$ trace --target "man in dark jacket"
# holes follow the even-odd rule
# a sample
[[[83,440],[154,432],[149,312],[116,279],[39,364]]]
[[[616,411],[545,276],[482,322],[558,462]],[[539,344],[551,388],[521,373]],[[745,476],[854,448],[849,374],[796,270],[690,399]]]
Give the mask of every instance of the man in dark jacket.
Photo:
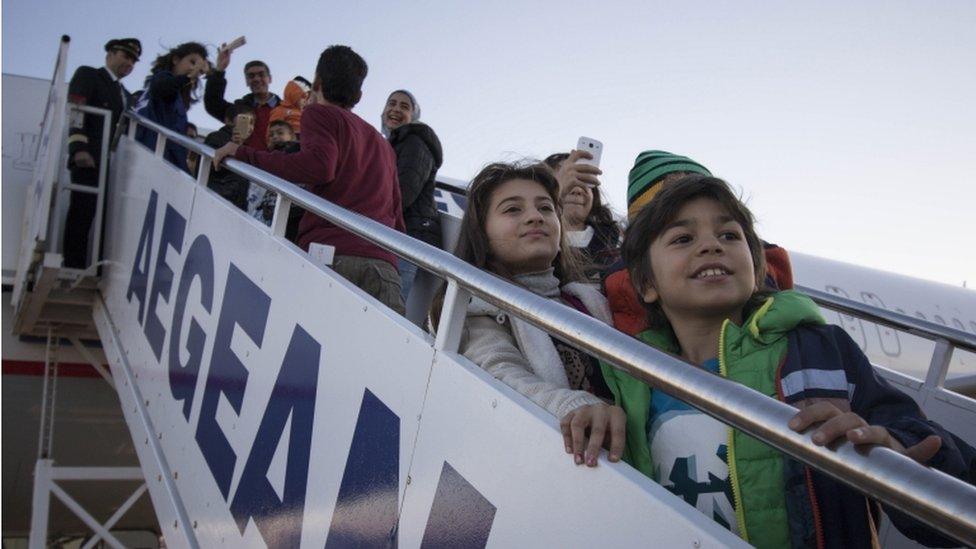
[[[230,62],[231,51],[222,46],[218,53],[215,68],[208,73],[204,96],[204,105],[207,112],[220,121],[225,121],[225,111],[234,103],[243,103],[249,105],[254,109],[255,117],[254,131],[245,143],[248,146],[263,150],[267,149],[267,133],[272,109],[281,101],[280,97],[268,90],[271,80],[270,68],[261,60],[253,60],[244,65],[244,73],[247,84],[251,91],[232,104],[224,99],[227,83],[225,71]]]
[[[420,122],[420,107],[414,95],[406,90],[397,90],[390,94],[381,117],[382,131],[389,139],[397,155],[397,170],[401,192],[403,213],[407,234],[436,247],[441,247],[441,230],[438,211],[434,197],[436,174],[443,161],[441,144],[433,129]],[[399,263],[402,296],[406,302],[417,273],[417,266],[401,259]]]
[[[123,111],[130,105],[131,96],[121,82],[133,69],[141,54],[141,42],[135,38],[111,39],[105,46],[105,66],[97,69],[89,66],[82,66],[77,69],[69,83],[68,100],[77,105],[102,108],[111,111],[111,128],[115,128]],[[68,142],[69,152],[68,166],[73,184],[97,187],[99,170],[102,161],[103,117],[77,111],[71,116]],[[89,234],[95,213],[97,202],[95,194],[73,191],[66,219],[64,237],[64,266],[74,268],[86,268]]]

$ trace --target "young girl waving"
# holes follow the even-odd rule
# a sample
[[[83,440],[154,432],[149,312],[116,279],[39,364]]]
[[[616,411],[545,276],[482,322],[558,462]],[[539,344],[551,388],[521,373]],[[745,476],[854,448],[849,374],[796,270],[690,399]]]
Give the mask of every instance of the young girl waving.
[[[195,94],[200,76],[208,73],[207,50],[202,44],[194,42],[186,42],[160,55],[153,63],[150,75],[146,77],[145,87],[135,107],[138,113],[163,126],[183,135],[188,123],[187,112],[191,105],[197,101]],[[164,158],[184,171],[189,172],[187,164],[187,152],[183,147],[167,141]],[[156,133],[140,126],[137,131],[136,139],[151,149],[155,147]]]

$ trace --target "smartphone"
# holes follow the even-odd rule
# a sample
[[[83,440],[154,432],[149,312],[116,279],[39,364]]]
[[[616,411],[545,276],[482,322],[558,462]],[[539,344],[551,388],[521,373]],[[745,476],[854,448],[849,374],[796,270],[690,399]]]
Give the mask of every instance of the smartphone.
[[[601,141],[584,136],[579,138],[576,147],[577,150],[586,151],[592,155],[592,159],[579,159],[579,163],[591,165],[595,167],[599,167],[602,155],[603,145]]]
[[[234,132],[239,134],[245,138],[249,137],[253,129],[255,121],[253,115],[245,114],[236,115]]]
[[[233,40],[227,44],[224,50],[230,52],[246,44],[246,39],[244,35],[243,35]]]

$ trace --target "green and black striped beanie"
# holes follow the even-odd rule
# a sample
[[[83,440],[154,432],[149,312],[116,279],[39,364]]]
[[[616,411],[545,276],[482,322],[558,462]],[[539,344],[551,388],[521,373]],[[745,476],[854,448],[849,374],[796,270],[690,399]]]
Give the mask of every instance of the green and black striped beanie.
[[[648,203],[660,189],[659,183],[665,176],[677,172],[685,172],[701,174],[708,176],[712,175],[710,171],[700,164],[689,158],[658,150],[651,150],[640,153],[637,157],[629,175],[627,198],[628,204],[628,218],[633,220],[642,207]]]

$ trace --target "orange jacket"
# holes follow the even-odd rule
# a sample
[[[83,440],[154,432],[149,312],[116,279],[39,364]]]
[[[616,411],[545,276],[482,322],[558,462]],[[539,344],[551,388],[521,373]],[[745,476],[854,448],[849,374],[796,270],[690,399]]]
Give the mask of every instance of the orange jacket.
[[[300,103],[307,95],[304,89],[297,83],[293,81],[289,81],[285,87],[283,100],[272,110],[270,117],[269,123],[278,120],[286,120],[296,134],[300,132],[300,122],[302,111]]]

